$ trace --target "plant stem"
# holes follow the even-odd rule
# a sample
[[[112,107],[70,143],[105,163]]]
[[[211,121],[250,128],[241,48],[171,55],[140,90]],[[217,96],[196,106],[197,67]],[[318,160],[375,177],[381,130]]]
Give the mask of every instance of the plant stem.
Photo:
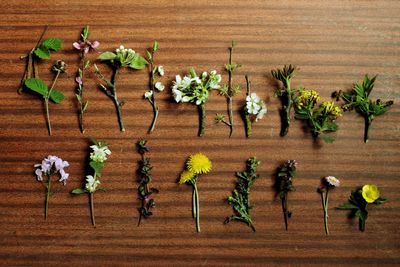
[[[46,193],[45,204],[45,220],[47,220],[48,214],[48,207],[49,199],[51,191],[51,175],[47,175],[48,177],[47,189]]]
[[[364,138],[364,142],[367,143],[368,143],[369,135],[369,129],[372,122],[367,115],[366,117],[365,115],[365,123]]]
[[[288,202],[287,195],[286,193],[282,199],[282,207],[284,215],[284,218],[286,232],[288,229]]]
[[[365,220],[359,219],[359,227],[360,231],[364,232],[365,230]]]
[[[234,125],[233,118],[232,104],[233,100],[232,98],[233,90],[232,78],[233,74],[231,69],[229,69],[228,74],[228,111],[229,121],[230,133],[229,137],[231,137],[233,132]],[[232,55],[234,47],[233,42],[232,45],[229,49],[230,54],[229,55],[229,64],[231,67],[232,61]]]
[[[119,72],[119,67],[114,67],[113,70],[113,75],[111,80],[112,88],[112,96],[113,102],[116,108],[117,112],[118,119],[120,130],[120,131],[125,132],[125,129],[122,118],[122,103],[118,100],[116,88],[116,83]]]
[[[199,106],[198,104],[199,116],[199,129],[198,136],[202,137],[204,135],[205,129],[205,120],[206,116],[205,112],[205,108],[204,104],[200,104]]]
[[[200,215],[199,204],[199,200],[198,191],[196,183],[193,184],[194,188],[196,201],[196,228],[197,232],[198,232],[202,231],[200,229]]]
[[[251,137],[252,133],[252,123],[249,115],[247,114],[243,115],[245,116],[246,132],[246,136],[247,138]],[[244,113],[246,113],[245,110]]]
[[[85,62],[85,54],[83,50],[81,53],[81,60],[82,76],[81,81],[82,79],[82,85],[79,85],[80,89],[78,93],[79,93],[80,98],[79,105],[80,103],[79,118],[79,124],[81,133],[84,134],[85,130],[84,125],[83,115],[84,111],[85,102],[83,99],[83,92],[84,88],[83,84],[84,80]]]
[[[194,219],[196,218],[197,214],[196,206],[197,200],[197,199],[194,187],[195,186],[193,182],[192,202],[192,214]]]
[[[92,224],[95,228],[96,226],[95,220],[94,207],[94,201],[93,194],[95,193],[89,193],[90,197],[89,199],[90,203],[90,208],[91,218]]]
[[[152,123],[150,128],[149,133],[151,133],[154,131],[156,124],[159,112],[159,109],[156,102],[154,86],[154,73],[153,68],[154,70],[153,62],[151,59],[150,64],[150,89],[152,92],[152,99],[151,103],[153,108],[153,118]]]
[[[228,110],[229,124],[228,124],[230,128],[230,132],[229,137],[231,137],[233,133],[234,124],[233,117],[233,109],[232,111],[233,107],[232,108],[233,104],[233,99],[230,95],[228,98]]]
[[[45,98],[45,105],[46,115],[48,130],[49,135],[51,136],[52,134],[51,124],[49,110],[49,102],[50,96],[52,92],[52,91],[60,73],[60,71],[57,71],[57,73],[54,79],[51,87],[48,92],[47,96]]]
[[[324,194],[323,190],[321,193],[323,207],[324,213],[324,226],[326,234],[327,235],[329,235],[328,220],[328,191],[329,189],[327,188]]]

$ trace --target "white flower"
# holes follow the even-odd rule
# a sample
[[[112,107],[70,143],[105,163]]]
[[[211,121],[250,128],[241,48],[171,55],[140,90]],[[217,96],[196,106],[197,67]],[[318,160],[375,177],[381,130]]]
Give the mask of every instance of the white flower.
[[[87,175],[86,178],[86,182],[87,182],[85,186],[86,190],[90,193],[91,193],[95,192],[97,187],[100,183],[101,182],[96,179],[91,175]]]
[[[164,76],[164,67],[160,65],[160,66],[157,67],[157,70],[160,76]]]
[[[267,108],[265,103],[263,102],[265,101],[261,101],[261,108],[258,113],[256,117],[255,121],[257,121],[263,118],[263,117],[267,112]]]
[[[120,45],[119,49],[121,50],[125,50],[124,46],[122,45]]]
[[[172,92],[175,100],[178,104],[182,99],[182,92],[180,90],[176,89],[172,89]]]
[[[166,88],[165,87],[161,82],[156,82],[155,87],[157,89],[160,91],[162,91]]]
[[[192,81],[193,81],[197,83],[198,84],[202,83],[201,82],[200,78],[196,76],[197,77],[195,77],[190,80],[189,86]]]
[[[257,95],[256,93],[251,93],[251,95],[246,97],[246,104],[247,112],[250,114],[257,115],[257,114],[261,109],[260,103],[260,99]]]
[[[340,182],[339,179],[335,178],[337,177],[332,176],[328,176],[326,177],[325,178],[325,179],[329,186],[338,187],[340,186]]]
[[[189,96],[185,96],[182,98],[182,102],[185,103],[189,102],[191,99]]]
[[[153,91],[146,91],[144,94],[145,99],[151,99],[152,95],[153,95]]]
[[[37,177],[38,182],[39,181],[43,181],[43,173],[41,169],[37,169],[36,168],[35,173]],[[37,167],[36,165],[39,165],[40,167],[40,164],[37,164],[34,166]]]
[[[60,176],[59,182],[63,182],[64,185],[66,185],[66,182],[69,177],[69,174],[64,171],[64,169],[61,169],[60,172],[61,178]]]
[[[119,53],[120,51],[120,49],[118,47],[116,50],[116,53]]]
[[[202,77],[203,79],[207,77],[208,73],[207,72],[203,72],[202,75]]]
[[[213,70],[209,73],[212,75],[216,75],[217,71],[216,73],[216,70]]]
[[[106,159],[107,161],[107,155],[110,155],[111,153],[107,146],[99,147],[97,145],[93,145],[89,147],[92,148],[93,152],[91,153],[90,154],[90,159],[97,162],[104,162]]]

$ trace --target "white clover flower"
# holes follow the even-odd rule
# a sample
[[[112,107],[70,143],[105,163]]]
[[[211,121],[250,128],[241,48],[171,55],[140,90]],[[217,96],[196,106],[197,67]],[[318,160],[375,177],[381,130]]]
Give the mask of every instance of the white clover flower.
[[[150,99],[152,96],[153,95],[153,91],[146,91],[144,94],[145,99]]]
[[[160,76],[164,76],[164,71],[165,73],[164,68],[164,67],[160,65],[160,66],[157,67],[157,70]]]
[[[166,88],[165,87],[161,82],[156,82],[155,87],[157,89],[160,91],[162,91]]]
[[[182,99],[182,92],[180,90],[176,89],[172,89],[172,92],[175,100],[178,104]]]
[[[257,114],[261,109],[260,103],[260,99],[257,95],[256,93],[251,93],[251,95],[246,97],[246,108],[248,113],[250,114],[257,115]]]
[[[327,181],[328,186],[337,187],[341,186],[340,185],[340,180],[333,176],[329,176],[325,177],[325,179],[326,183]]]
[[[91,175],[87,175],[86,178],[86,182],[87,182],[85,186],[86,190],[90,193],[91,193],[95,192],[97,187],[100,183],[101,182],[96,179]]]
[[[89,147],[92,148],[93,152],[91,153],[90,154],[90,159],[96,162],[104,162],[106,159],[107,161],[107,156],[111,154],[111,152],[108,148],[107,146],[99,147],[97,145],[93,145]]]

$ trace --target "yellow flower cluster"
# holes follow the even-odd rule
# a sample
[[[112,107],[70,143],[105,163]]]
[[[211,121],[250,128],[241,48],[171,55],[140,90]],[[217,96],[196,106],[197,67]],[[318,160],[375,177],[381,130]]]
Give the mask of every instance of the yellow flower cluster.
[[[296,102],[297,108],[301,109],[302,108],[311,104],[315,104],[318,100],[319,102],[320,97],[317,91],[313,90],[300,90],[300,95],[297,97]]]
[[[205,155],[201,153],[196,153],[198,154],[191,155],[188,159],[186,166],[187,164],[187,169],[182,172],[180,176],[180,180],[179,183],[181,184],[185,183],[189,181],[195,177],[200,174],[205,174],[210,172],[212,167],[212,164],[209,158]]]
[[[367,184],[362,187],[362,195],[366,202],[368,203],[372,203],[380,197],[380,192],[377,186],[375,185],[371,185]]]
[[[339,106],[335,106],[334,103],[335,102],[330,102],[326,101],[328,102],[323,102],[321,105],[323,112],[329,116],[334,120],[341,116],[342,116],[342,110]]]

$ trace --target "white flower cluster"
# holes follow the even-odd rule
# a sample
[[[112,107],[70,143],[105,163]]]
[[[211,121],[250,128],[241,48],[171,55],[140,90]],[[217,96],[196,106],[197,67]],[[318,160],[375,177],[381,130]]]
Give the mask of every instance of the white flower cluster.
[[[136,52],[132,49],[128,49],[121,45],[120,47],[116,49],[116,56],[115,60],[119,61],[120,62],[122,67],[126,66],[132,63],[136,56],[137,58]]]
[[[65,172],[64,168],[69,166],[69,163],[56,156],[51,156],[50,154],[47,158],[43,159],[42,163],[40,164],[35,164],[34,167],[39,168],[35,170],[35,174],[37,175],[37,180],[39,181],[43,181],[43,174],[48,175],[59,172],[60,176],[59,182],[63,182],[64,186],[69,176],[69,174]]]
[[[86,178],[86,182],[85,189],[90,193],[92,193],[96,191],[97,187],[100,183],[100,181],[95,178],[91,175],[87,175]]]
[[[256,93],[252,93],[246,97],[246,110],[248,114],[257,116],[256,117],[256,121],[263,118],[263,117],[267,112],[267,108],[265,102],[258,97]]]
[[[173,81],[172,91],[174,98],[177,103],[182,102],[184,103],[189,102],[197,104],[195,105],[200,105],[206,102],[209,96],[209,91],[213,89],[219,89],[220,87],[219,83],[221,82],[221,75],[214,70],[209,73],[205,72],[202,73],[201,78],[197,76],[192,68],[190,76],[186,76],[182,79],[180,75],[176,75],[176,79],[177,80]]]
[[[101,163],[107,160],[107,156],[110,155],[111,155],[111,151],[109,150],[108,146],[103,146],[93,145],[89,147],[92,148],[93,152],[91,153],[90,154],[90,159],[96,162],[100,162]]]
[[[127,49],[122,45],[120,45],[120,47],[116,49],[116,53],[119,54],[125,55],[130,54],[135,54],[135,51],[131,49]]]

